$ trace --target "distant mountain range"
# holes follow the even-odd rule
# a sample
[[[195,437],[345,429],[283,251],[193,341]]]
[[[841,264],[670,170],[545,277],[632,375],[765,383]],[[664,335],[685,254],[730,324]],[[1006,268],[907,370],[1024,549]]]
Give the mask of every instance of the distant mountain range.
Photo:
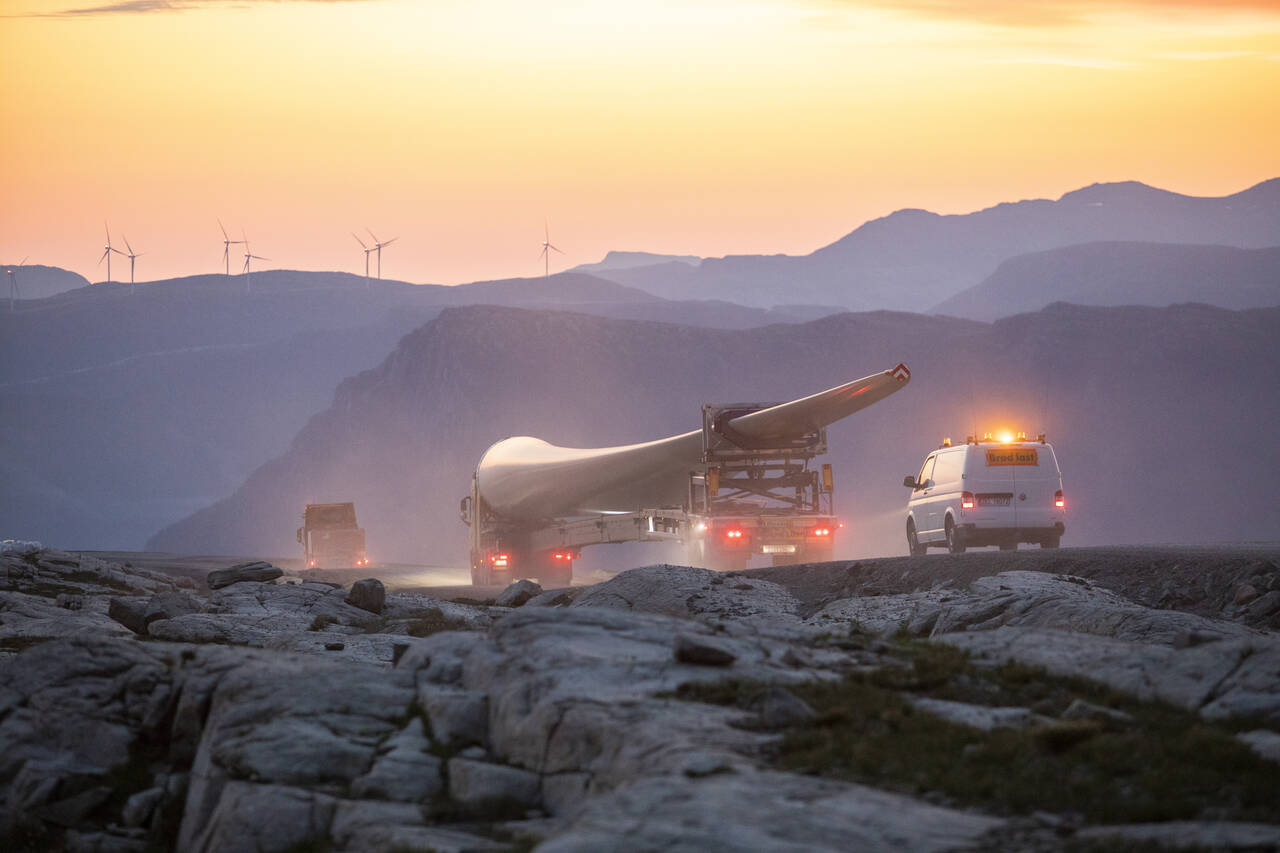
[[[923,311],[985,280],[1003,262],[1019,255],[1097,241],[1156,242],[1264,248],[1280,245],[1280,177],[1227,197],[1209,198],[1185,196],[1133,182],[1097,184],[1065,194],[1056,201],[1042,199],[1007,203],[969,214],[944,216],[911,208],[868,222],[834,243],[805,256],[746,255],[704,259],[698,266],[670,261],[606,271],[609,278],[667,298],[724,299],[757,306],[791,303],[836,305],[855,310],[886,309]]]
[[[1039,309],[1058,301],[1084,305],[1165,305],[1196,302],[1237,309],[1280,305],[1280,248],[1244,249],[1221,246],[1104,242],[1079,245],[1024,255],[1003,262],[991,276],[979,284],[936,305],[931,313],[986,320]]]
[[[679,263],[689,266],[696,266],[701,263],[701,257],[689,255],[667,255],[644,252],[622,251],[613,250],[608,253],[601,262],[578,265],[569,271],[595,274],[599,274],[617,270],[623,270],[658,264]]]
[[[61,268],[42,265],[9,265],[0,269],[7,276],[0,284],[6,307],[11,295],[9,273],[12,273],[17,299],[40,299],[86,286],[90,283],[86,278],[78,274]]]
[[[899,483],[942,438],[1004,427],[1047,433],[1058,449],[1070,507],[1064,544],[1237,541],[1280,538],[1280,480],[1258,474],[1280,466],[1280,444],[1270,440],[1280,409],[1280,308],[1236,312],[1196,305],[1167,308],[1091,308],[1057,305],[987,324],[958,319],[885,312],[835,315],[802,325],[764,327],[751,334],[556,312],[487,307],[453,308],[406,337],[382,365],[341,384],[330,407],[312,419],[284,454],[261,467],[231,496],[159,532],[148,547],[181,552],[292,553],[297,516],[306,501],[354,500],[377,558],[460,563],[465,557],[465,530],[456,513],[478,456],[490,443],[512,434],[532,434],[566,446],[600,446],[641,441],[696,427],[702,402],[790,399],[906,361],[914,373],[908,389],[830,428],[838,511],[847,522],[841,553],[868,555],[902,552],[905,494]],[[621,553],[599,547],[590,558],[607,562]]]
[[[257,466],[282,452],[307,419],[327,405],[338,382],[380,364],[402,336],[432,319],[445,306],[467,302],[568,308],[589,313],[740,328],[811,318],[813,309],[766,311],[726,303],[676,303],[585,274],[477,283],[458,287],[420,286],[337,273],[271,271],[253,274],[250,294],[242,277],[202,276],[139,285],[131,295],[129,284],[98,284],[0,311],[0,535],[36,538],[75,547],[135,548],[161,527],[232,492]]]

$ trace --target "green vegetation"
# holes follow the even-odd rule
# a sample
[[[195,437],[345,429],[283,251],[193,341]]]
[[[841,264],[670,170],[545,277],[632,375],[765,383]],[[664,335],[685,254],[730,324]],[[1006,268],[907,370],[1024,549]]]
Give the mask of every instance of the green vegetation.
[[[313,631],[322,631],[337,621],[333,617],[327,614],[318,614],[313,620],[308,630]]]
[[[19,653],[27,649],[51,640],[56,639],[54,637],[42,636],[16,636],[12,637],[0,638],[0,651],[7,652]]]
[[[1211,724],[1192,714],[1159,702],[1141,702],[1086,680],[1058,678],[1036,668],[1014,664],[981,668],[954,648],[917,641],[905,645],[900,663],[832,682],[813,682],[788,688],[818,712],[814,722],[789,730],[772,751],[771,760],[781,769],[871,784],[914,794],[940,792],[953,802],[1003,813],[1078,812],[1091,822],[1108,823],[1193,819],[1207,811],[1223,819],[1280,822],[1280,772],[1232,737],[1232,726]],[[953,723],[912,707],[903,693],[990,706],[1025,706],[1047,716],[1059,716],[1075,698],[1130,714],[1132,724],[1080,720],[986,732]],[[747,708],[765,687],[754,682],[684,684],[674,695],[687,700]]]
[[[465,620],[447,617],[439,607],[428,607],[417,612],[407,628],[408,635],[415,637],[424,637],[445,631],[465,630],[469,627]]]

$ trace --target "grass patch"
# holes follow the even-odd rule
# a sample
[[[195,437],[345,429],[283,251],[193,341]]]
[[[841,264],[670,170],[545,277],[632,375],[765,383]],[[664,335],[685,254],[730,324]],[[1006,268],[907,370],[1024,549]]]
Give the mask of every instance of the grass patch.
[[[785,770],[876,785],[913,794],[939,792],[957,804],[977,806],[999,813],[1077,812],[1093,823],[1189,820],[1208,813],[1218,819],[1280,822],[1280,772],[1233,738],[1230,726],[1210,724],[1191,713],[1157,702],[1141,702],[1086,680],[1058,678],[1039,669],[1018,665],[986,668],[973,665],[962,652],[946,646],[919,642],[906,646],[903,663],[836,681],[789,685],[787,689],[816,709],[816,720],[789,731],[772,749],[771,762]],[[1092,721],[1066,721],[1019,730],[981,731],[914,709],[902,692],[976,704],[1030,706],[1045,714],[1059,714],[1075,698],[1121,710],[1135,718],[1131,726],[1111,726]],[[676,698],[746,708],[764,687],[751,681],[682,684]]]
[[[313,631],[322,631],[337,621],[329,614],[320,614],[315,617],[310,625],[308,630]]]
[[[414,637],[424,637],[446,631],[469,630],[469,624],[464,620],[446,616],[439,607],[428,607],[415,613],[407,628],[407,633]]]
[[[14,636],[0,639],[0,651],[7,652],[19,653],[27,649],[51,640],[56,639],[53,637],[41,636]]]

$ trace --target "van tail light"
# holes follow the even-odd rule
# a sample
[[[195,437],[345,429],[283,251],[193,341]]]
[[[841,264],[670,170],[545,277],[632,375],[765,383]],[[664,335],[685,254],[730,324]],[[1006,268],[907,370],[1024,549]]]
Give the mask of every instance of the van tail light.
[[[974,494],[966,491],[962,492],[961,501],[961,509],[974,509],[975,503]]]
[[[1065,508],[1065,500],[1063,490],[1056,490],[1054,497],[1054,506],[1057,508]]]

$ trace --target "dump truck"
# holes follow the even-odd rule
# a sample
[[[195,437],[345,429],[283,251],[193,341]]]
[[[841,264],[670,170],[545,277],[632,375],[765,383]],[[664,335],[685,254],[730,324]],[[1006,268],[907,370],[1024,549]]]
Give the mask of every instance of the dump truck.
[[[303,547],[306,568],[351,568],[368,566],[365,530],[357,525],[354,503],[349,502],[306,505],[303,515],[303,526],[297,529],[297,540]]]
[[[568,585],[582,548],[593,545],[637,541],[669,541],[683,544],[689,564],[717,570],[738,570],[757,554],[770,557],[775,565],[831,560],[837,533],[843,526],[833,510],[834,475],[831,466],[814,462],[827,448],[826,426],[901,390],[911,379],[905,363],[894,368],[786,403],[706,404],[702,410],[702,429],[650,442],[605,448],[564,448],[531,436],[517,436],[495,443],[483,454],[473,474],[470,493],[459,502],[462,521],[469,527],[471,577],[477,586],[531,577],[550,587]]]

